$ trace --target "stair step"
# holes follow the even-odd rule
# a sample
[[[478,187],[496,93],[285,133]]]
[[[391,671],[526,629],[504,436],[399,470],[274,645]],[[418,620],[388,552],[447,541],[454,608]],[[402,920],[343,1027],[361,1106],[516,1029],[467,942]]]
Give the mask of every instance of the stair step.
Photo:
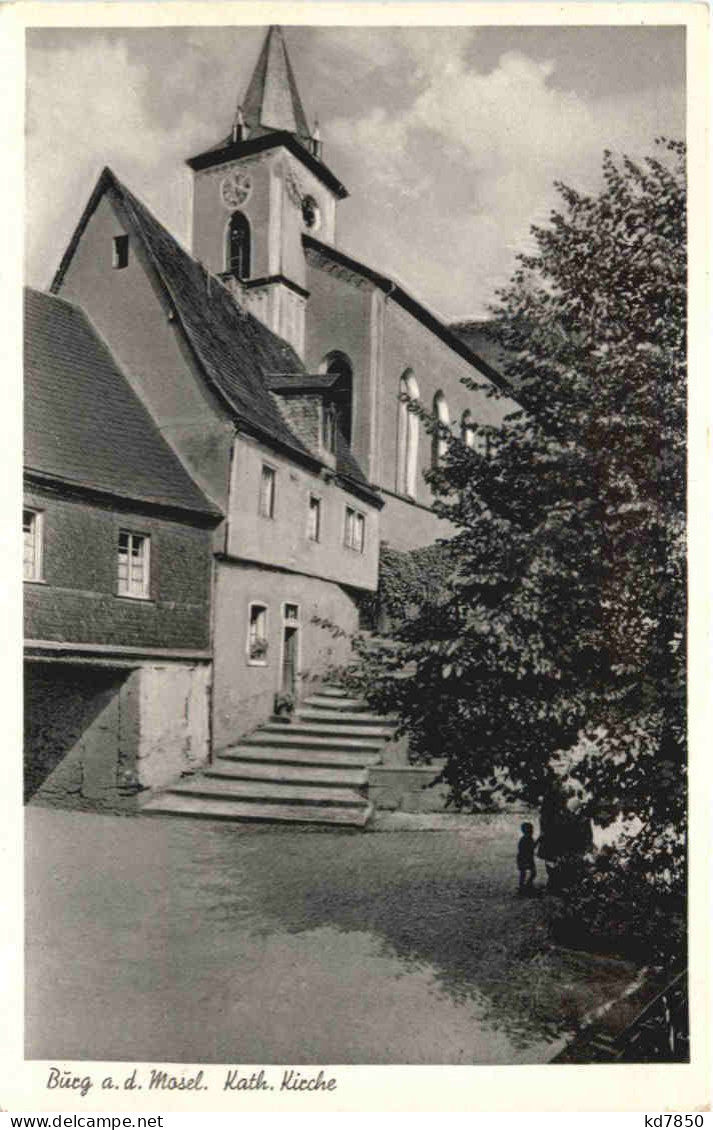
[[[304,699],[304,705],[311,707],[323,707],[334,710],[340,711],[344,710],[357,712],[366,711],[368,708],[366,703],[359,699],[345,697],[341,698],[320,694],[316,694]]]
[[[368,785],[368,771],[362,768],[304,765],[291,765],[275,762],[258,762],[218,759],[203,771],[205,775],[217,779],[261,781],[269,781],[288,784],[294,783],[319,786],[333,786],[351,788],[360,788]]]
[[[330,766],[336,768],[360,768],[382,764],[379,752],[342,752],[311,748],[298,748],[287,746],[269,746],[241,744],[221,752],[221,760],[230,760],[259,762],[278,762],[295,765]]]
[[[143,806],[142,812],[151,815],[167,815],[244,822],[250,821],[255,822],[262,821],[286,823],[306,823],[351,826],[363,828],[373,813],[373,805],[351,807],[295,805],[284,803],[259,803],[163,793]]]
[[[299,720],[288,723],[269,722],[260,727],[260,733],[267,733],[302,734],[326,737],[363,737],[382,740],[387,740],[393,735],[393,727],[363,724],[363,726],[325,722],[304,722]]]
[[[294,717],[300,722],[317,722],[341,725],[358,726],[367,726],[393,727],[396,723],[387,717],[364,712],[346,711],[336,711],[305,706],[299,709]]]
[[[168,791],[173,795],[190,796],[228,800],[234,799],[249,802],[263,801],[270,804],[309,805],[325,805],[356,807],[365,807],[368,801],[352,788],[312,787],[300,783],[296,784],[277,783],[270,781],[245,781],[210,778],[201,775],[189,781],[183,781],[171,787]]]
[[[272,731],[259,730],[241,740],[241,745],[280,747],[284,746],[292,748],[346,751],[365,750],[370,752],[379,750],[382,744],[381,740],[367,737],[321,737],[292,731],[291,725],[287,725],[284,730]]]
[[[317,693],[321,696],[324,696],[332,698],[348,698],[347,693],[343,688],[332,685],[323,685]]]

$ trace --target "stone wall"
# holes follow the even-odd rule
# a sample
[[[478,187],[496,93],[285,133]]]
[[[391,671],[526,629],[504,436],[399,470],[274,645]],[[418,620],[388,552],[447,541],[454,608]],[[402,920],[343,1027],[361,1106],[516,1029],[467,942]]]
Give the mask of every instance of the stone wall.
[[[446,802],[448,791],[445,785],[432,785],[441,767],[435,762],[429,766],[408,766],[386,765],[369,770],[369,799],[380,811],[421,812],[441,812],[446,810]]]
[[[164,664],[121,669],[88,664],[48,662],[25,663],[25,799],[63,807],[110,811],[133,811],[139,794],[146,788],[160,787],[207,762],[209,751],[209,665]]]

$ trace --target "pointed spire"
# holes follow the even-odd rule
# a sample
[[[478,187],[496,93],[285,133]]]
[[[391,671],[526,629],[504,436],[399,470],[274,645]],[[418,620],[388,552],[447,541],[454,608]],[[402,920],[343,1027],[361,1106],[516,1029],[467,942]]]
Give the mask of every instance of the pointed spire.
[[[278,25],[272,25],[268,32],[242,104],[245,121],[252,136],[271,130],[284,130],[293,133],[304,142],[310,141],[310,133],[306,117],[297,87],[282,30]]]

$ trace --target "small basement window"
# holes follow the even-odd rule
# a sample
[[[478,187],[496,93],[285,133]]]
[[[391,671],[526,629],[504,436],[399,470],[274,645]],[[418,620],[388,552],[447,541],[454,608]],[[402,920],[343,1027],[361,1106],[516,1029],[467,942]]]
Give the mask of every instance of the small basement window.
[[[345,546],[359,553],[364,553],[365,537],[365,519],[363,514],[347,506],[345,520],[345,536],[344,540]]]
[[[41,580],[42,576],[42,516],[40,512],[24,508],[23,513],[23,580]]]
[[[120,529],[118,539],[118,595],[140,599],[148,599],[150,595],[150,537]]]
[[[247,646],[248,662],[252,665],[266,666],[268,649],[267,622],[267,606],[261,603],[251,603],[249,607],[249,621]]]
[[[122,269],[128,266],[129,256],[129,236],[124,234],[113,238],[112,261],[112,267],[115,269]]]

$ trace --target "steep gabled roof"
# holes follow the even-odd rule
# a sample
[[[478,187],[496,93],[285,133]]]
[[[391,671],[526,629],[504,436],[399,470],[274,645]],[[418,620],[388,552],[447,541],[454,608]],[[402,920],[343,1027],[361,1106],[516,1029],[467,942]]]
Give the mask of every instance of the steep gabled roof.
[[[104,193],[109,193],[143,247],[164,291],[197,364],[208,383],[237,421],[259,437],[312,464],[319,464],[318,458],[304,446],[287,425],[267,387],[263,374],[279,372],[304,373],[304,365],[290,346],[239,305],[225,286],[187,253],[141,201],[117,179],[110,169],[105,168],[66,251],[51,287],[55,293],[59,290],[77,245],[90,217]],[[337,473],[376,499],[347,445],[343,444],[337,460]]]
[[[131,387],[108,348],[81,309],[63,299],[27,287],[25,294],[24,339],[25,415],[25,468],[39,476],[133,501],[179,509],[219,518],[221,513],[195,483],[159,431],[150,414]]]

